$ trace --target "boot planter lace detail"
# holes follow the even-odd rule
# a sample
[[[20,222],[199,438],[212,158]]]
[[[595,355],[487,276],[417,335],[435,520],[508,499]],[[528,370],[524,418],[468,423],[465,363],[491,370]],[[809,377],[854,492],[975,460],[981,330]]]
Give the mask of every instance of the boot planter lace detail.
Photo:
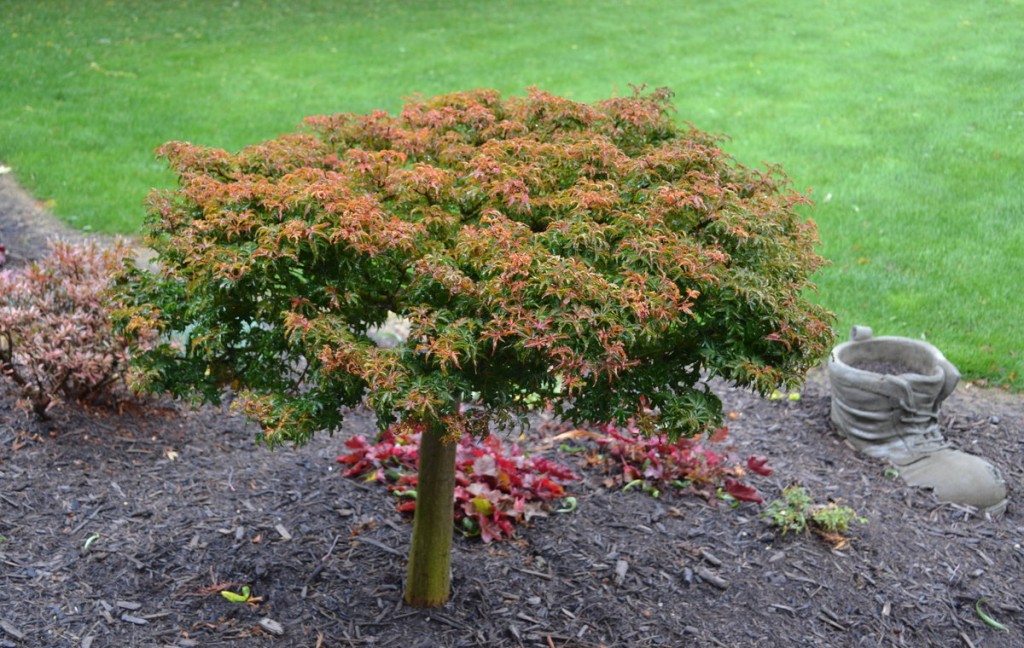
[[[870,327],[854,326],[849,341],[834,347],[828,362],[828,373],[832,388],[831,420],[837,429],[858,450],[870,456],[885,459],[894,465],[907,485],[933,490],[939,500],[972,506],[994,515],[1001,515],[1007,507],[1007,487],[1001,472],[985,459],[953,448],[942,435],[938,422],[940,403],[953,392],[960,377],[959,372],[935,346],[922,341],[900,337],[873,337]]]

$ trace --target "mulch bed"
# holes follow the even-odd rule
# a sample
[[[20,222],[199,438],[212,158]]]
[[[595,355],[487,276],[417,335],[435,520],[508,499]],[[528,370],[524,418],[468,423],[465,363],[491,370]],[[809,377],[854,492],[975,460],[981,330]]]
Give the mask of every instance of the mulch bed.
[[[402,604],[402,580],[411,527],[383,488],[341,477],[336,459],[346,434],[373,434],[374,423],[366,412],[354,411],[336,436],[321,435],[305,447],[269,450],[253,443],[258,431],[222,407],[191,411],[175,403],[138,403],[119,413],[62,408],[45,424],[17,410],[7,385],[0,386],[0,648],[400,646],[406,648],[473,646],[595,647],[600,646],[965,646],[1014,647],[1024,645],[1024,520],[1019,512],[1019,488],[1024,476],[1024,398],[963,384],[946,404],[943,425],[948,439],[997,463],[1010,483],[1011,508],[999,519],[986,519],[885,476],[885,465],[859,455],[829,429],[829,392],[819,373],[808,381],[799,401],[770,401],[718,385],[730,417],[730,442],[738,456],[768,455],[774,475],[749,479],[770,500],[791,484],[804,485],[816,500],[839,499],[869,520],[854,527],[843,551],[809,534],[780,537],[760,519],[757,504],[729,508],[666,491],[660,498],[607,488],[601,473],[588,470],[574,488],[579,510],[535,521],[511,542],[488,545],[456,537],[452,600],[441,609],[416,610]],[[40,215],[11,198],[0,176],[0,234],[14,258],[30,254],[10,233],[32,244],[40,241],[4,218],[5,207],[30,220]],[[245,585],[261,600],[249,604],[228,602],[217,590]],[[531,442],[565,427],[539,417],[526,436]],[[978,601],[1008,632],[992,628],[977,613]]]
[[[1019,646],[1024,628],[1024,529],[1015,501],[1002,519],[983,519],[884,476],[884,465],[858,455],[828,428],[828,389],[812,379],[798,401],[765,401],[742,391],[722,388],[737,454],[767,454],[776,474],[750,480],[772,499],[793,482],[804,485],[816,499],[839,498],[869,520],[852,531],[850,547],[840,551],[814,536],[777,536],[750,503],[734,509],[671,493],[658,498],[606,489],[603,474],[591,471],[573,489],[580,500],[577,512],[536,521],[512,542],[488,545],[457,537],[452,602],[438,610],[417,610],[403,606],[401,591],[410,527],[383,488],[339,476],[343,436],[374,431],[369,414],[353,411],[342,432],[298,448],[268,450],[253,443],[257,430],[220,407],[191,411],[173,404],[138,406],[120,414],[64,408],[46,425],[16,410],[10,393],[0,394],[0,646],[11,646],[404,646]],[[963,387],[947,404],[946,436],[997,461],[1015,490],[1022,477],[1024,426],[1019,397]],[[246,584],[263,600],[254,604],[228,602],[216,590]],[[985,625],[974,607],[983,598],[983,609],[1009,629],[1008,634]],[[526,435],[533,440],[564,428],[543,421]]]

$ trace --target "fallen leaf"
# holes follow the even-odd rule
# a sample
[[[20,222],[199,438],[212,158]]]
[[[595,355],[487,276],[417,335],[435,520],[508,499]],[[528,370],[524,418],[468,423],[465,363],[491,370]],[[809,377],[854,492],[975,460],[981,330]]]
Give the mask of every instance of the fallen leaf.
[[[725,492],[736,500],[756,503],[760,503],[764,501],[756,489],[736,481],[730,478],[725,478]]]
[[[747,458],[747,468],[751,471],[763,476],[769,476],[773,473],[773,469],[767,466],[768,458],[764,456],[751,456]]]

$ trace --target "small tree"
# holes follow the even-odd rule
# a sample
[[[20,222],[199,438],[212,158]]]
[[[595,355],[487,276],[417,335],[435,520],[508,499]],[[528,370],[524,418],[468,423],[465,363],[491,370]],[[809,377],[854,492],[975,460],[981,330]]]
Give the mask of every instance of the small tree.
[[[805,198],[788,190],[782,172],[745,169],[717,148],[715,137],[673,123],[668,90],[585,105],[533,89],[523,98],[502,99],[495,91],[481,90],[409,102],[397,117],[380,112],[308,118],[305,129],[236,153],[173,142],[158,150],[180,177],[180,189],[150,197],[149,244],[159,252],[160,276],[130,273],[121,284],[137,305],[124,315],[141,329],[153,328],[178,340],[143,357],[155,387],[217,400],[224,384],[236,385],[244,411],[261,424],[265,442],[304,441],[316,430],[338,428],[345,407],[366,401],[383,427],[397,420],[422,427],[419,485],[405,596],[409,605],[436,606],[448,600],[455,440],[524,412],[536,394],[576,420],[636,422],[644,429],[692,436],[720,422],[721,405],[700,379],[714,374],[763,392],[793,384],[831,345],[830,315],[801,296],[822,260],[814,253],[816,227],[793,211]],[[376,345],[367,334],[393,311],[412,326],[408,343],[391,349]]]

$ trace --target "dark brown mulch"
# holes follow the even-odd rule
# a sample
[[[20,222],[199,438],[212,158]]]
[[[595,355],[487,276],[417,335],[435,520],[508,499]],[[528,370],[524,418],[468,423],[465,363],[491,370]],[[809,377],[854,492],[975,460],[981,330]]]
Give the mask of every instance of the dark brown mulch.
[[[46,252],[48,240],[55,237],[71,240],[82,238],[82,234],[65,226],[50,214],[17,184],[12,174],[3,172],[0,176],[0,246],[6,247],[5,262],[6,266],[16,266],[38,258]]]
[[[47,427],[13,410],[9,393],[0,400],[0,565],[0,646],[669,646],[692,645],[761,646],[1018,646],[1024,627],[1022,523],[1015,504],[1001,520],[984,520],[885,477],[882,465],[857,455],[827,429],[828,392],[812,380],[799,402],[767,402],[740,391],[724,391],[737,453],[769,455],[775,476],[750,480],[773,498],[789,483],[803,484],[817,499],[838,498],[869,519],[851,533],[851,547],[838,552],[814,536],[776,537],[751,503],[732,509],[667,493],[660,498],[607,490],[594,472],[577,488],[579,511],[538,521],[511,543],[487,546],[466,539],[456,542],[453,601],[438,611],[411,610],[400,602],[403,570],[410,528],[382,489],[340,477],[335,458],[342,451],[341,436],[319,438],[305,448],[270,451],[252,444],[256,431],[221,409],[141,408],[119,415],[63,409]],[[1018,399],[983,396],[980,402],[965,393],[953,397],[946,422],[948,437],[992,457],[1004,468],[1014,487],[1021,482],[1022,420]],[[225,584],[248,584],[263,601],[253,606],[228,602],[214,591]],[[974,609],[981,599],[989,613],[1011,630],[1007,634],[986,626]],[[372,431],[369,417],[353,413],[343,434]],[[280,624],[284,633],[276,637],[258,625],[266,617]]]
[[[853,529],[849,548],[837,550],[814,536],[778,536],[759,517],[760,507],[748,503],[733,509],[670,493],[658,498],[606,489],[601,475],[591,472],[575,488],[579,510],[537,521],[513,542],[488,546],[461,538],[455,543],[453,600],[438,610],[413,610],[402,604],[401,587],[410,527],[383,489],[341,477],[336,462],[345,434],[372,432],[372,420],[356,411],[338,437],[321,436],[305,447],[267,450],[252,443],[257,431],[222,408],[190,412],[174,404],[134,406],[119,414],[59,408],[51,424],[39,423],[14,408],[10,390],[0,386],[0,647],[277,647],[400,646],[404,648],[471,646],[624,646],[1021,646],[1024,633],[1024,522],[1018,510],[1024,471],[1024,402],[1021,397],[962,385],[946,404],[943,429],[955,444],[990,458],[1002,468],[1011,486],[1011,507],[1002,519],[985,519],[886,477],[883,464],[858,455],[828,428],[829,393],[819,374],[807,383],[800,401],[769,401],[719,386],[730,416],[731,441],[738,456],[768,455],[774,476],[749,478],[770,499],[790,484],[802,484],[819,501],[838,498],[869,520]],[[263,600],[254,604],[230,603],[215,590],[246,584]],[[988,626],[975,610],[978,601],[1008,632]],[[548,422],[531,429],[532,436],[552,431]]]

